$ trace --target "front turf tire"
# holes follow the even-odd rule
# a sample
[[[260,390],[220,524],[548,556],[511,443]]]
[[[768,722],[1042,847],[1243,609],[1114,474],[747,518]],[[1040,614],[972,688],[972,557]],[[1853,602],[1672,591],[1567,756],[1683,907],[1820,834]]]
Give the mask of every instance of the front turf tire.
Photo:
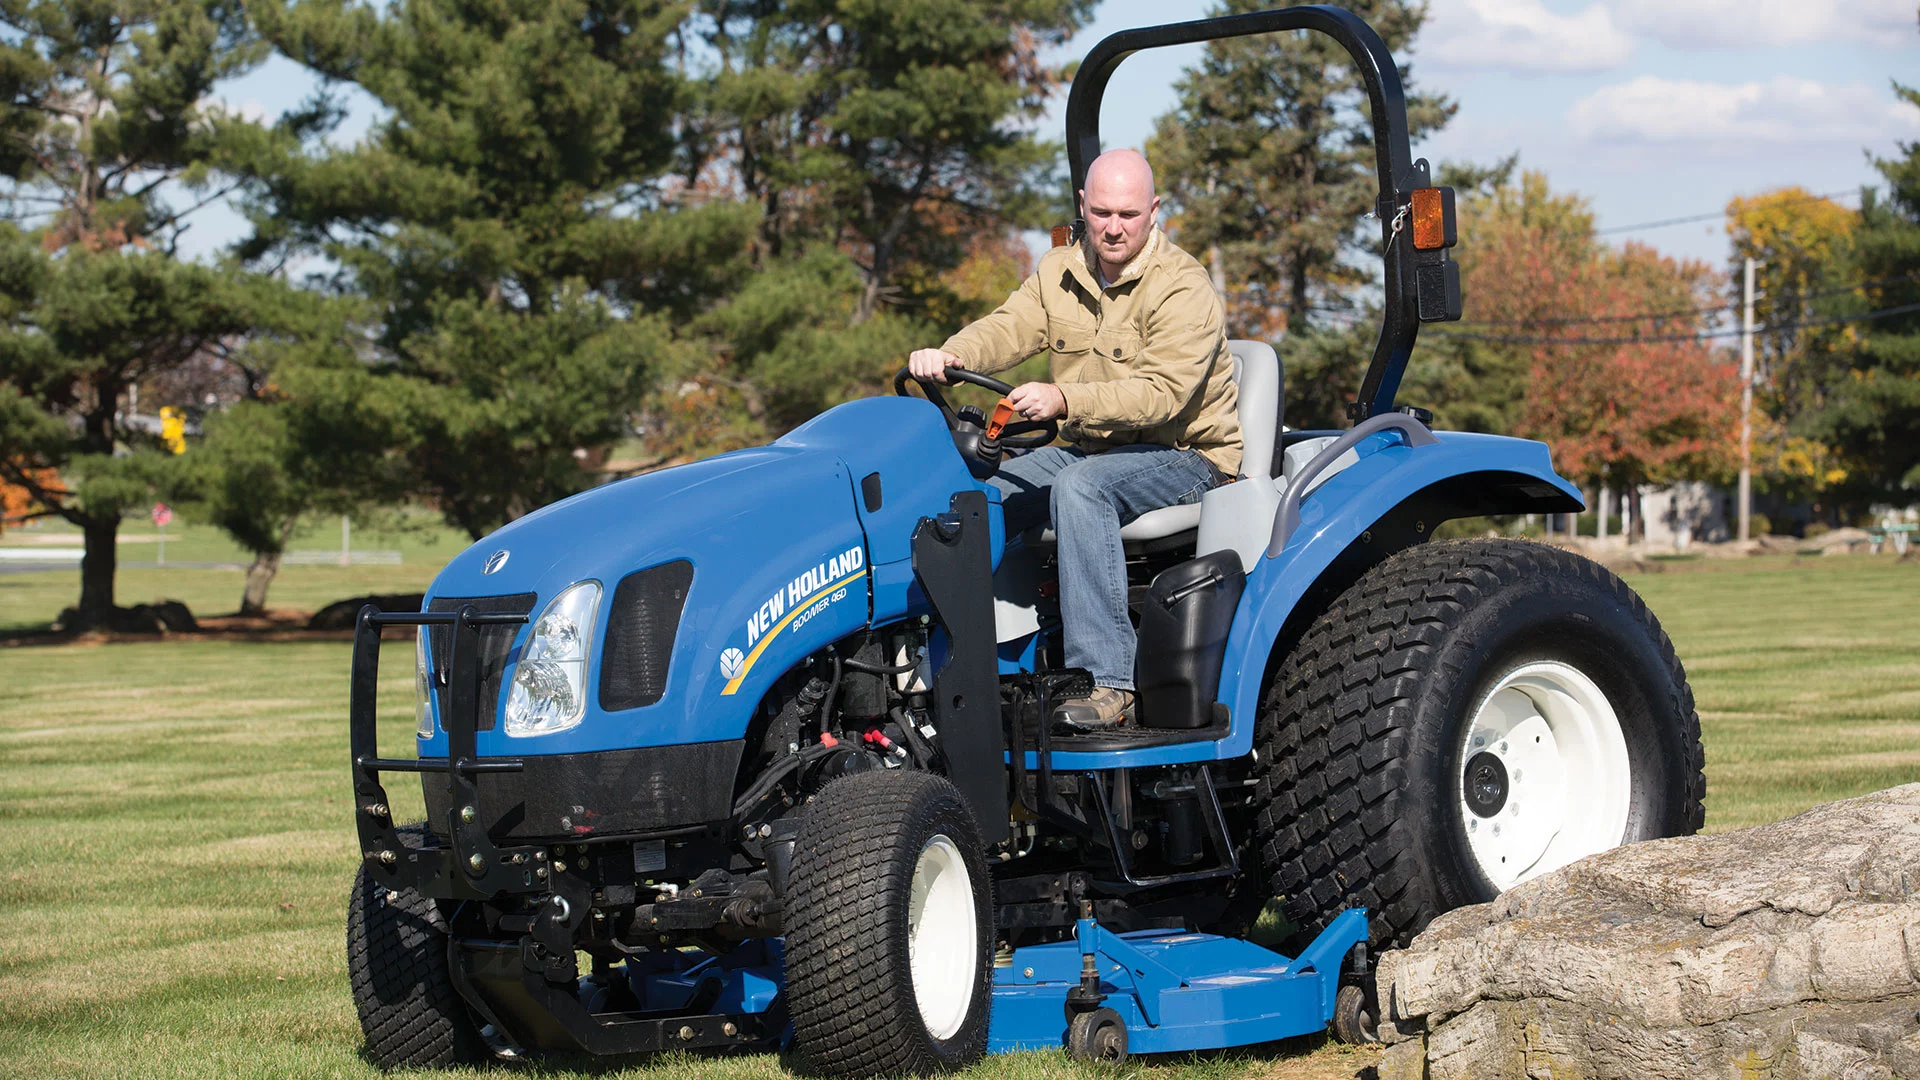
[[[1349,906],[1367,908],[1375,947],[1403,947],[1436,916],[1616,843],[1693,833],[1703,824],[1703,755],[1693,697],[1671,643],[1641,599],[1614,574],[1577,554],[1525,541],[1477,539],[1429,543],[1398,553],[1366,573],[1319,615],[1279,666],[1264,696],[1259,721],[1255,838],[1267,884],[1304,940]],[[1488,756],[1524,749],[1537,756],[1496,762]],[[1506,826],[1505,847],[1488,845],[1496,823]],[[1523,866],[1540,836],[1551,834],[1536,861]]]
[[[809,802],[797,842],[784,911],[786,986],[797,1052],[807,1072],[838,1077],[925,1075],[966,1067],[983,1057],[988,1038],[994,932],[990,879],[978,828],[959,790],[942,777],[923,772],[888,771],[857,774],[830,783]]]
[[[489,1054],[472,1017],[452,983],[449,972],[448,925],[436,902],[410,889],[394,891],[375,880],[363,864],[355,878],[347,919],[347,961],[351,990],[365,1038],[366,1057],[381,1070],[469,1065],[484,1061]],[[424,825],[401,828],[403,843],[425,847]]]

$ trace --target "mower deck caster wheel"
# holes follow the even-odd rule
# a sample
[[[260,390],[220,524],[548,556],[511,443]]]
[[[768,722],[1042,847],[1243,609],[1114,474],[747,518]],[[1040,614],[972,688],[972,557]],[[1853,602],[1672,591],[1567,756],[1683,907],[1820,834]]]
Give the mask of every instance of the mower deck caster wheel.
[[[1125,1023],[1118,1013],[1109,1008],[1101,1008],[1075,1015],[1068,1029],[1066,1047],[1069,1055],[1077,1060],[1118,1064],[1125,1062],[1128,1057],[1128,1038]]]
[[[1374,1044],[1379,1041],[1376,1017],[1368,1006],[1366,993],[1361,986],[1350,984],[1341,987],[1337,993],[1331,1025],[1332,1034],[1340,1042],[1350,1045]]]

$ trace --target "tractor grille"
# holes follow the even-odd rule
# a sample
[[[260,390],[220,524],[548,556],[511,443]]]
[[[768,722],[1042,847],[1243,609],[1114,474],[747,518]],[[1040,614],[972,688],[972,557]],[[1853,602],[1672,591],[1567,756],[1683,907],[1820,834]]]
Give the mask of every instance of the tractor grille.
[[[676,634],[693,575],[692,562],[677,560],[632,573],[620,581],[612,598],[600,670],[599,703],[602,710],[615,711],[651,705],[663,698]]]
[[[476,719],[476,731],[492,730],[495,725],[503,672],[507,666],[513,642],[521,629],[518,624],[480,627],[478,668],[481,684],[478,699],[479,714]],[[438,597],[431,601],[427,610],[431,612],[453,612],[469,604],[479,613],[515,612],[529,613],[536,599],[534,592],[503,596],[470,598]],[[450,643],[453,630],[451,625],[430,626],[429,646],[436,679],[438,704],[444,730],[449,707],[449,691],[444,681],[449,670]]]

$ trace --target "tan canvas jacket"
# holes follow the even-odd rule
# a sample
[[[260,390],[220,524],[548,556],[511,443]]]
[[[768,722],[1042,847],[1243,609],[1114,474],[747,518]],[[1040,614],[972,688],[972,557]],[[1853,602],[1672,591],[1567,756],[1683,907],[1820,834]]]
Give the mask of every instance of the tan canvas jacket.
[[[1035,273],[1000,307],[948,339],[942,348],[960,357],[966,368],[988,375],[1005,369],[1050,348],[1051,379],[1060,387],[1068,408],[1062,437],[1089,453],[1141,442],[1198,450],[1229,478],[1236,474],[1243,453],[1231,359],[1226,348],[1221,303],[1204,268],[1155,228],[1142,252],[1103,290],[1084,244],[1054,248],[1042,257]]]

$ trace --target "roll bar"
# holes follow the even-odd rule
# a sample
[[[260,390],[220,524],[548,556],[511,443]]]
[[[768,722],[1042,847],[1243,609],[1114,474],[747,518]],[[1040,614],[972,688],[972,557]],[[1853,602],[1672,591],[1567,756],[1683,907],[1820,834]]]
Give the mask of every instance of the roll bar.
[[[1066,137],[1070,170],[1070,197],[1076,206],[1089,164],[1100,153],[1099,120],[1101,101],[1114,70],[1133,53],[1147,49],[1283,31],[1310,30],[1331,36],[1347,51],[1363,80],[1369,100],[1379,188],[1375,211],[1380,221],[1384,268],[1383,325],[1356,401],[1349,406],[1349,417],[1357,422],[1395,409],[1394,400],[1421,322],[1459,318],[1458,274],[1443,250],[1420,252],[1414,249],[1408,229],[1395,229],[1409,207],[1413,190],[1430,186],[1428,162],[1411,158],[1404,93],[1396,65],[1385,43],[1367,23],[1346,9],[1323,5],[1309,5],[1121,31],[1102,40],[1086,55],[1073,81],[1066,111]]]

